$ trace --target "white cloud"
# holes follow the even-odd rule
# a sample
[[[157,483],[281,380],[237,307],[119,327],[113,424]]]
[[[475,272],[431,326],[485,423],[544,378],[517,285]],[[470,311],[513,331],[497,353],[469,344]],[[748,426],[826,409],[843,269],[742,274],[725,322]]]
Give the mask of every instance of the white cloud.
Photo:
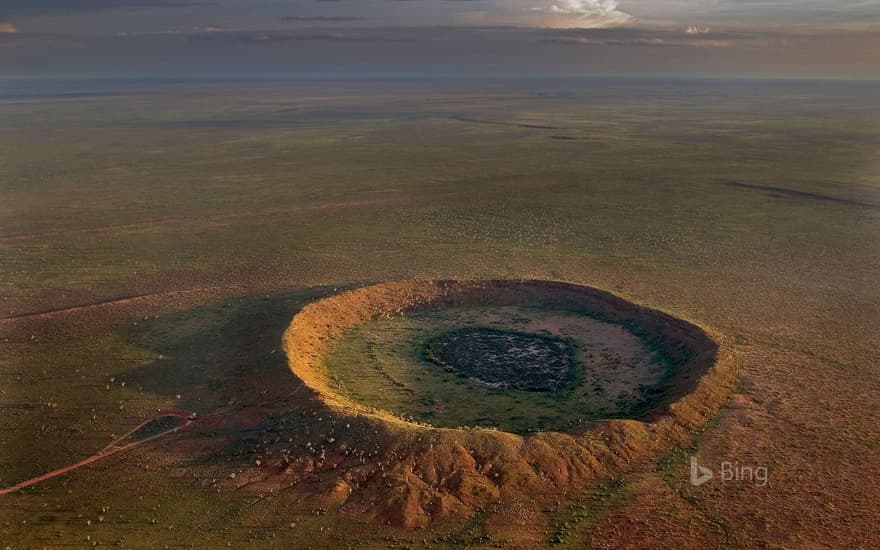
[[[547,5],[534,7],[533,11],[541,12],[549,15],[547,23],[551,26],[560,27],[611,27],[621,25],[630,21],[633,17],[628,13],[620,10],[617,0],[550,0]]]
[[[691,35],[707,34],[711,31],[709,27],[699,27],[694,25],[690,25],[685,28],[685,33]]]

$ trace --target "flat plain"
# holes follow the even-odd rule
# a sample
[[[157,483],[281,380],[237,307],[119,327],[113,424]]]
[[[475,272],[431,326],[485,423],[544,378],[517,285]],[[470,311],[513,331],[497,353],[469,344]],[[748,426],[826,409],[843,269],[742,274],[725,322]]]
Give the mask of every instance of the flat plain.
[[[877,547],[880,543],[880,285],[880,88],[877,83],[797,81],[598,79],[464,81],[0,81],[0,487],[12,485],[89,456],[160,409],[183,409],[208,419],[196,434],[170,436],[13,494],[0,496],[0,540],[14,548],[119,544],[131,548],[180,547],[566,547]],[[316,299],[373,282],[438,278],[563,280],[602,288],[725,334],[739,358],[738,386],[726,407],[685,446],[601,479],[586,493],[553,495],[553,503],[517,518],[511,510],[481,509],[466,519],[415,528],[357,522],[338,506],[331,486],[311,500],[300,497],[301,478],[282,483],[264,467],[284,444],[319,447],[342,432],[288,368],[280,338],[298,309]],[[718,480],[696,487],[687,482],[690,456],[715,469],[723,461],[769,469],[768,484]],[[362,450],[379,454],[384,442],[366,433],[355,438]]]

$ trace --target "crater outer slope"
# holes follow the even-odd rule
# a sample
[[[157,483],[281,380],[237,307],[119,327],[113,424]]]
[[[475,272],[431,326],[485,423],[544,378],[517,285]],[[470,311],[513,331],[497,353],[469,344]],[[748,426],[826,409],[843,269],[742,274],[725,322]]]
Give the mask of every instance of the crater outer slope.
[[[409,526],[423,526],[445,518],[466,516],[487,505],[535,507],[570,491],[582,490],[606,476],[629,469],[635,463],[654,458],[687,440],[724,404],[735,383],[736,360],[722,337],[684,320],[627,301],[606,291],[558,281],[408,281],[379,284],[338,294],[306,306],[294,318],[283,339],[291,371],[339,417],[375,434],[379,444],[369,463],[361,456],[360,467],[345,469],[346,458],[334,463],[342,484],[348,488],[339,502],[343,510],[365,519]],[[473,304],[543,306],[579,309],[592,316],[623,325],[661,351],[673,362],[674,368],[666,381],[656,408],[640,420],[611,420],[582,425],[565,432],[541,432],[522,436],[495,430],[436,428],[403,420],[387,411],[371,408],[336,391],[323,360],[341,335],[360,324],[384,316],[424,308],[454,307]]]

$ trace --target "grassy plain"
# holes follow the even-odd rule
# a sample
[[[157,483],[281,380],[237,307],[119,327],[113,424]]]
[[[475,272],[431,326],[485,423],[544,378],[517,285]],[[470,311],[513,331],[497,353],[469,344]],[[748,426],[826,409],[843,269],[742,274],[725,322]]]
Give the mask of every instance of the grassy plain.
[[[135,549],[189,543],[197,547],[386,546],[434,547],[567,545],[619,548],[664,544],[685,547],[877,547],[880,515],[880,172],[880,91],[876,83],[562,79],[515,81],[268,82],[0,81],[0,485],[10,485],[91,454],[159,408],[187,408],[205,416],[231,408],[259,411],[251,425],[217,426],[194,440],[161,442],[147,452],[118,457],[0,500],[0,540],[14,548],[121,544]],[[327,436],[316,420],[296,422],[318,410],[287,370],[279,340],[291,317],[306,301],[358,283],[411,278],[557,278],[601,287],[727,333],[742,359],[741,390],[687,450],[600,485],[589,495],[560,495],[560,504],[515,523],[485,510],[464,523],[418,530],[348,525],[345,516],[319,502],[300,500],[294,491],[261,491],[255,449],[284,429],[309,440]],[[687,456],[693,451],[707,467],[724,461],[769,466],[769,485],[714,482],[695,488],[687,482]],[[211,461],[236,464],[239,484],[220,483]],[[278,414],[279,424],[260,421],[264,415]]]

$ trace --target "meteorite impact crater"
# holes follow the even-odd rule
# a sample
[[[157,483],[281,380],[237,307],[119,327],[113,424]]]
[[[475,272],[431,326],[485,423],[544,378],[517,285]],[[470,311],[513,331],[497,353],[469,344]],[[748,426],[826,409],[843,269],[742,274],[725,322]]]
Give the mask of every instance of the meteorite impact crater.
[[[558,282],[528,280],[520,281],[407,281],[380,284],[338,294],[306,306],[295,316],[284,337],[291,371],[341,420],[370,435],[372,452],[360,457],[360,465],[338,475],[346,487],[342,510],[376,520],[410,526],[423,526],[445,517],[463,517],[484,506],[531,506],[581,488],[683,444],[723,405],[735,382],[735,359],[720,336],[689,322],[591,287]]]

